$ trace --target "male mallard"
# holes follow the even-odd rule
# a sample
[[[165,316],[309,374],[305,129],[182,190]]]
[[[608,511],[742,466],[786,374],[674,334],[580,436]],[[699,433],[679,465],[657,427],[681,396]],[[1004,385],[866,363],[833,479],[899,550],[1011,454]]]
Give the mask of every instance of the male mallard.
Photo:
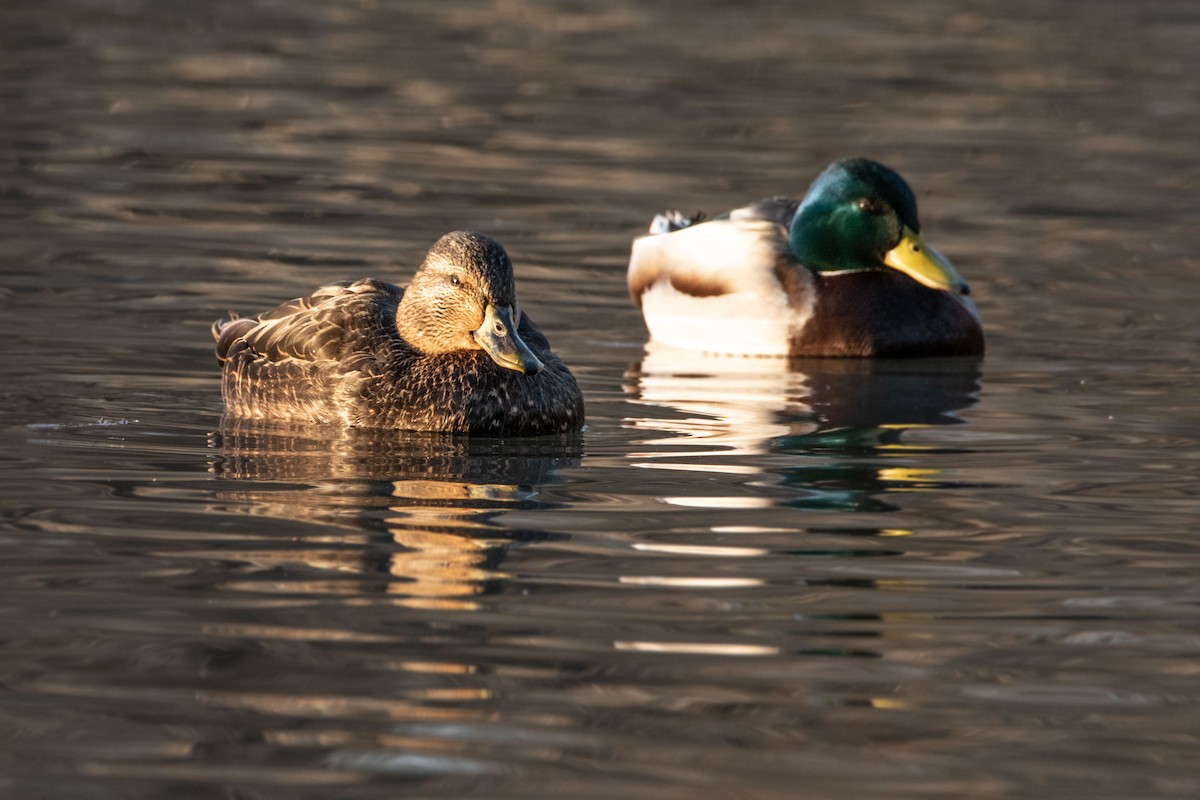
[[[674,347],[728,354],[784,356],[924,356],[981,355],[985,347],[982,326],[967,285],[947,259],[922,241],[913,191],[895,171],[863,157],[834,162],[815,180],[802,202],[780,197],[767,199],[711,220],[685,218],[674,212],[656,217],[649,234],[634,240],[627,279],[632,299],[641,307],[652,338]]]
[[[217,358],[223,366],[223,395],[227,413],[235,417],[302,421],[366,427],[496,434],[536,434],[578,430],[584,422],[583,398],[573,376],[517,302],[511,260],[498,242],[480,233],[456,232],[443,236],[428,253],[407,290],[375,279],[330,284],[255,317],[220,320],[213,324]]]

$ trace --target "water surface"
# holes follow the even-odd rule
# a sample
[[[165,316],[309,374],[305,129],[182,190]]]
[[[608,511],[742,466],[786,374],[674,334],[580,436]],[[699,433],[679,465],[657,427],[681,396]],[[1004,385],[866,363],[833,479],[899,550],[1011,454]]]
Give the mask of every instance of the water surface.
[[[748,797],[1193,797],[1200,793],[1196,680],[1200,641],[1200,448],[1197,302],[1200,10],[1187,3],[816,3],[236,2],[51,1],[0,10],[0,339],[7,379],[0,388],[0,631],[0,794],[30,798]],[[987,359],[859,362],[708,358],[651,347],[623,286],[629,243],[662,208],[719,211],[769,194],[801,192],[829,159],[861,152],[897,167],[916,187],[926,235],[970,279],[990,337]],[[450,228],[485,229],[511,250],[523,302],[584,386],[590,423],[582,435],[520,441],[253,426],[222,419],[209,323],[230,308],[252,313],[332,280],[370,275],[404,281],[431,242]]]

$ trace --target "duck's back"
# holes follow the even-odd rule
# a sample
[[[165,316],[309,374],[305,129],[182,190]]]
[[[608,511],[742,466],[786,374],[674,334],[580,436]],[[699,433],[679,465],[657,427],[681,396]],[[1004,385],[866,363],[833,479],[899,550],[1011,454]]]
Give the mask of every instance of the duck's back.
[[[739,355],[787,356],[791,332],[804,323],[811,312],[813,297],[807,272],[799,268],[788,249],[786,226],[798,203],[786,197],[773,197],[710,219],[700,215],[690,220],[672,212],[656,217],[649,235],[639,237],[633,242],[627,280],[631,298],[641,310],[652,339],[678,348]]]
[[[216,322],[213,327],[218,361],[224,366],[222,392],[227,413],[235,417],[356,424],[363,411],[358,400],[379,368],[377,353],[402,344],[394,333],[389,335],[387,321],[393,319],[403,289],[380,281],[364,280],[331,284],[254,317],[237,317]]]
[[[340,424],[349,426],[485,433],[549,433],[579,429],[583,422],[583,398],[573,377],[526,315],[518,333],[546,366],[538,375],[528,376],[500,367],[480,350],[426,356],[409,345],[396,331],[396,313],[405,290],[380,280],[364,280],[331,284],[255,317],[221,320],[213,325],[217,356],[223,367],[223,395],[227,414],[237,417]]]

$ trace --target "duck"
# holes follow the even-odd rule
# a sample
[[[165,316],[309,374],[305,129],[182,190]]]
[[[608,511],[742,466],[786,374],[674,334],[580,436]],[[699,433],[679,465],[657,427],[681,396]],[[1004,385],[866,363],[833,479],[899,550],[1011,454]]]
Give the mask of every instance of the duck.
[[[712,218],[669,211],[655,217],[648,233],[634,239],[626,277],[631,299],[641,309],[651,339],[672,347],[726,355],[794,357],[909,357],[982,356],[985,346],[983,327],[968,285],[948,259],[923,241],[914,192],[897,171],[867,157],[836,160],[817,176],[801,200],[780,196],[767,198]]]
[[[442,236],[430,249],[406,289],[374,278],[332,283],[253,317],[232,313],[212,325],[217,360],[222,370],[222,394],[226,417],[367,428],[505,436],[562,433],[580,430],[585,421],[583,396],[573,375],[517,300],[512,261],[498,241],[480,232],[456,231]]]

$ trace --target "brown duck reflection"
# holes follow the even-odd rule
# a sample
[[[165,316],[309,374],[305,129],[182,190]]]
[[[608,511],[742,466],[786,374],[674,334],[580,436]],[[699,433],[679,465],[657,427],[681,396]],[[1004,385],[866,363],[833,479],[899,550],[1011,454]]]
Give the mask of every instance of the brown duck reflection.
[[[505,512],[547,506],[538,496],[542,486],[555,481],[554,470],[579,463],[582,442],[578,434],[508,440],[385,431],[292,429],[254,421],[226,419],[212,438],[211,472],[225,484],[214,495],[220,511],[264,516],[265,530],[286,522],[279,537],[250,551],[233,548],[254,577],[238,585],[248,591],[319,594],[389,594],[400,604],[444,608],[471,608],[470,598],[496,589],[506,576],[498,570],[508,550],[517,543],[551,538],[551,534],[513,529],[498,522]]]
[[[775,483],[797,489],[788,503],[797,507],[879,511],[893,508],[877,498],[889,492],[929,489],[944,483],[932,461],[920,457],[933,449],[904,439],[914,429],[962,423],[956,413],[974,405],[980,384],[980,360],[972,358],[916,359],[779,359],[709,356],[649,343],[643,360],[627,373],[632,403],[654,409],[653,413],[624,420],[631,427],[664,434],[643,441],[655,449],[633,455],[640,467],[751,475],[773,473]],[[778,501],[757,497],[758,504],[778,505]]]

